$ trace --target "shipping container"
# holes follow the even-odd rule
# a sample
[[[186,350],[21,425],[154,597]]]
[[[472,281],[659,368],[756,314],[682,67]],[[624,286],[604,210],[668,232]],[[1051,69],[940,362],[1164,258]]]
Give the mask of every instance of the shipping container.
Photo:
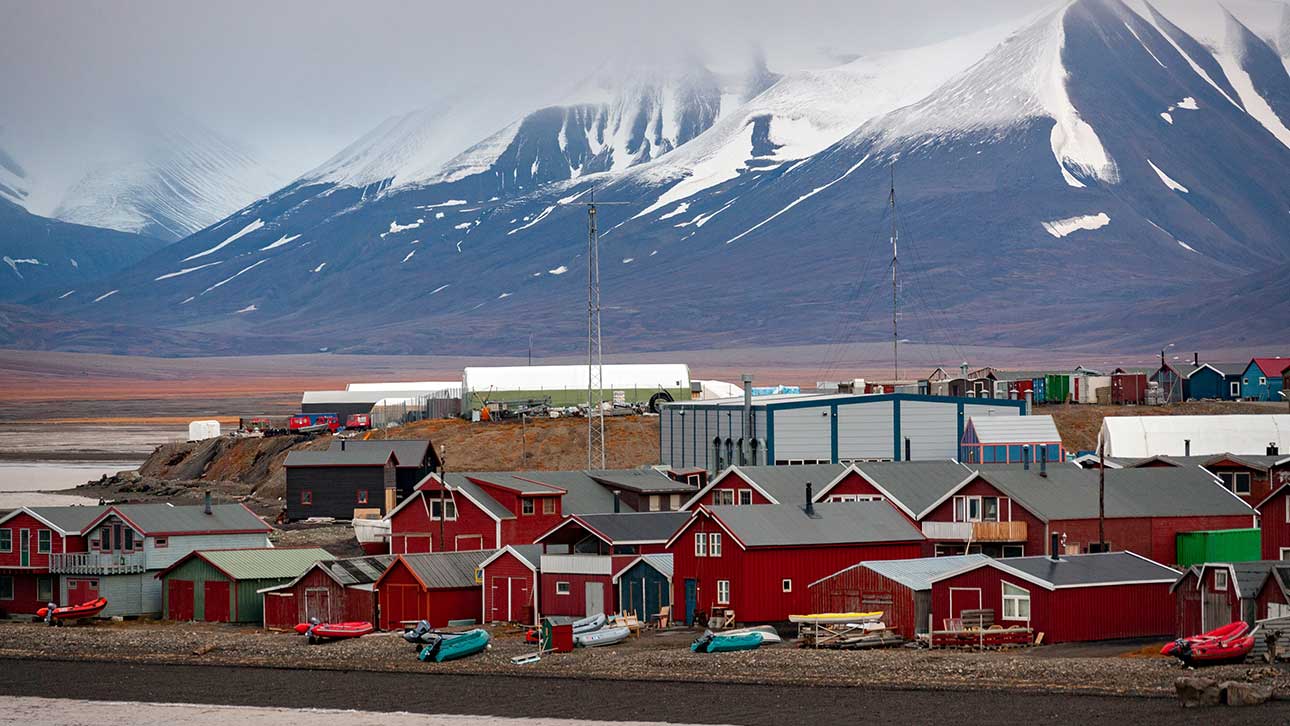
[[[1111,376],[1112,403],[1116,405],[1144,405],[1147,386],[1147,376],[1142,373],[1116,373]]]
[[[1045,377],[1045,398],[1047,403],[1063,403],[1067,402],[1071,394],[1071,376],[1067,374],[1050,374]]]
[[[1181,532],[1176,535],[1178,565],[1185,567],[1208,562],[1246,562],[1259,560],[1262,556],[1262,543],[1261,530],[1256,528],[1206,531]]]

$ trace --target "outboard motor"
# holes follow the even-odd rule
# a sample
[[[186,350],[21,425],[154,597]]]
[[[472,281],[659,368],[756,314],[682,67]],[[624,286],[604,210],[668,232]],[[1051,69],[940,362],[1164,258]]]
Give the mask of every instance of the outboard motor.
[[[54,611],[57,606],[55,602],[48,602],[46,610],[45,621],[47,625],[52,626],[55,624],[54,615]]]

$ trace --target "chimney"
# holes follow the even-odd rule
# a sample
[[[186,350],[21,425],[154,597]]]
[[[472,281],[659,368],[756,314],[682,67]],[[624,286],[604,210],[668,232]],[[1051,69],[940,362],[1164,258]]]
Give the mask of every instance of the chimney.
[[[1033,390],[1025,390],[1025,398],[1024,415],[1030,415],[1032,411],[1033,397]]]
[[[960,364],[960,369],[961,377],[967,378],[969,368],[968,363],[965,361]]]
[[[1275,456],[1279,455],[1279,448],[1276,442],[1270,442],[1266,449],[1266,455],[1271,456]]]
[[[904,461],[911,461],[911,441],[909,437],[904,437]]]
[[[1022,454],[1023,468],[1026,472],[1030,470],[1030,462],[1031,448],[1028,444],[1022,446]]]
[[[211,494],[209,490],[206,490],[204,497],[204,514],[208,515],[212,515],[212,505]]]
[[[1191,457],[1191,444],[1190,439],[1184,439],[1184,456]]]
[[[342,438],[340,441],[340,447],[341,451],[345,451],[346,449],[346,439]]]
[[[1057,533],[1050,533],[1050,559],[1054,561],[1059,561],[1061,556],[1061,534]]]
[[[1039,446],[1039,458],[1040,468],[1039,475],[1042,477],[1047,477],[1046,467],[1047,461],[1047,446]]]
[[[1193,366],[1199,366],[1199,356],[1198,352],[1194,352],[1193,355]]]
[[[620,506],[621,499],[620,495],[620,491],[614,489],[613,494],[613,513],[620,513],[621,509]]]
[[[808,517],[814,517],[815,513],[813,505],[813,484],[808,480],[805,485],[805,506],[804,510]]]
[[[756,461],[752,461],[751,453],[753,449],[751,443],[754,436],[754,428],[752,424],[752,375],[746,373],[741,376],[744,391],[743,402],[743,428],[742,445],[745,451],[740,453],[749,464],[755,465]]]

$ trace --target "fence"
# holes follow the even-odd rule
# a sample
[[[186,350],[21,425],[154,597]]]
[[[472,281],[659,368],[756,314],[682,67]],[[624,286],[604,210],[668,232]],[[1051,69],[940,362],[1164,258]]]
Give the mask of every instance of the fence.
[[[409,423],[414,421],[455,417],[460,415],[462,393],[460,387],[435,392],[414,398],[393,400],[386,402],[379,402],[371,409],[372,428],[381,428]]]

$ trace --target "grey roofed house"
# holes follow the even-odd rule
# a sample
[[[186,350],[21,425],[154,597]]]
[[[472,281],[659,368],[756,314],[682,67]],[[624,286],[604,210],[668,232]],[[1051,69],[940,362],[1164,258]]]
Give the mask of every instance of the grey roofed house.
[[[600,514],[573,515],[546,534],[550,534],[572,522],[578,523],[606,539],[612,544],[623,544],[657,542],[665,542],[690,519],[691,512],[675,511],[677,512],[627,512]]]
[[[986,444],[1024,442],[1060,442],[1061,438],[1052,416],[1046,415],[1031,415],[1027,416],[980,416],[970,417],[969,424],[975,432],[979,443]]]
[[[476,572],[480,564],[498,551],[496,550],[476,550],[460,552],[447,552],[399,555],[419,580],[429,589],[473,587],[480,585],[476,580]]]
[[[38,518],[50,524],[63,533],[80,533],[109,508],[101,505],[99,506],[68,506],[46,507],[29,507],[25,509]],[[24,510],[18,508],[3,519],[16,515]]]
[[[515,515],[489,495],[483,488],[466,478],[465,474],[457,473],[448,473],[444,475],[448,489],[458,491],[477,504],[498,519],[514,519]],[[435,491],[421,491],[422,496],[433,500],[435,496]]]
[[[562,489],[566,492],[561,501],[561,509],[564,514],[610,513],[614,511],[615,499],[613,492],[608,488],[594,479],[586,471],[545,471],[522,473],[536,481]],[[618,506],[624,511],[630,511],[630,507],[620,501]]]
[[[926,461],[859,463],[854,466],[862,475],[891,496],[894,503],[912,516],[917,517],[972,475],[973,469],[957,462],[946,461]]]
[[[677,481],[654,469],[631,469],[627,470],[592,470],[585,473],[606,487],[625,489],[645,493],[682,493],[695,491],[695,487],[684,482]]]
[[[270,532],[273,528],[248,508],[241,503],[212,504],[210,514],[206,514],[203,505],[192,505],[176,506],[165,503],[149,504],[128,504],[114,505],[106,509],[115,511],[146,534],[195,534],[209,532],[233,533],[260,532]]]
[[[932,581],[939,581],[984,565],[1013,573],[1048,589],[1071,587],[1106,585],[1120,583],[1174,583],[1178,577],[1178,571],[1133,553],[1121,551],[1119,552],[1064,555],[1056,561],[1046,556],[1032,556],[992,560],[974,565],[967,565],[957,571],[935,577]]]
[[[463,475],[469,478],[486,482],[524,494],[549,494],[558,493],[559,487],[547,484],[535,478],[538,473],[521,471],[513,472],[473,472],[463,472]]]
[[[992,559],[982,554],[972,554],[897,560],[877,560],[860,562],[816,581],[811,586],[858,568],[865,568],[915,591],[931,589],[932,579],[947,573],[959,571],[970,565],[983,563]]]
[[[1256,561],[1233,563],[1206,563],[1193,565],[1178,576],[1170,590],[1176,589],[1186,578],[1189,573],[1196,573],[1198,583],[1204,580],[1206,570],[1219,569],[1226,569],[1234,586],[1239,599],[1251,599],[1256,598],[1269,577],[1276,571],[1282,582],[1290,582],[1287,577],[1290,573],[1286,568],[1290,567],[1290,563],[1280,560],[1261,560]]]
[[[391,449],[368,449],[360,451],[339,450],[309,451],[291,451],[284,462],[284,466],[289,468],[304,467],[365,466],[383,466],[392,459],[398,467],[401,462]]]
[[[385,571],[394,558],[392,554],[328,560],[321,561],[318,565],[324,568],[341,584],[346,586],[368,584],[374,583]]]
[[[754,466],[738,466],[726,471],[723,476],[740,475],[752,483],[771,499],[780,504],[787,504],[791,503],[800,505],[805,503],[805,483],[812,483],[814,493],[819,491],[846,470],[847,466],[842,464],[808,464],[804,465],[774,466],[770,465]],[[706,493],[718,480],[714,479],[700,494]]]
[[[1255,510],[1223,487],[1215,477],[1198,467],[1155,467],[1106,470],[1105,513],[1107,517],[1153,517],[1255,515]],[[1050,466],[1045,477],[1033,466],[1029,471],[1014,465],[981,465],[977,467],[983,479],[1044,521],[1098,518],[1098,472],[1071,466]]]
[[[418,439],[391,439],[366,441],[339,439],[333,438],[327,452],[342,451],[342,443],[344,453],[354,452],[358,453],[370,450],[375,452],[393,451],[397,459],[397,466],[419,468],[432,463],[435,457],[430,440]]]
[[[925,537],[886,501],[864,501],[841,503],[820,503],[813,506],[814,516],[808,515],[803,505],[791,504],[748,506],[716,506],[707,508],[745,547],[831,545],[923,541]]]

